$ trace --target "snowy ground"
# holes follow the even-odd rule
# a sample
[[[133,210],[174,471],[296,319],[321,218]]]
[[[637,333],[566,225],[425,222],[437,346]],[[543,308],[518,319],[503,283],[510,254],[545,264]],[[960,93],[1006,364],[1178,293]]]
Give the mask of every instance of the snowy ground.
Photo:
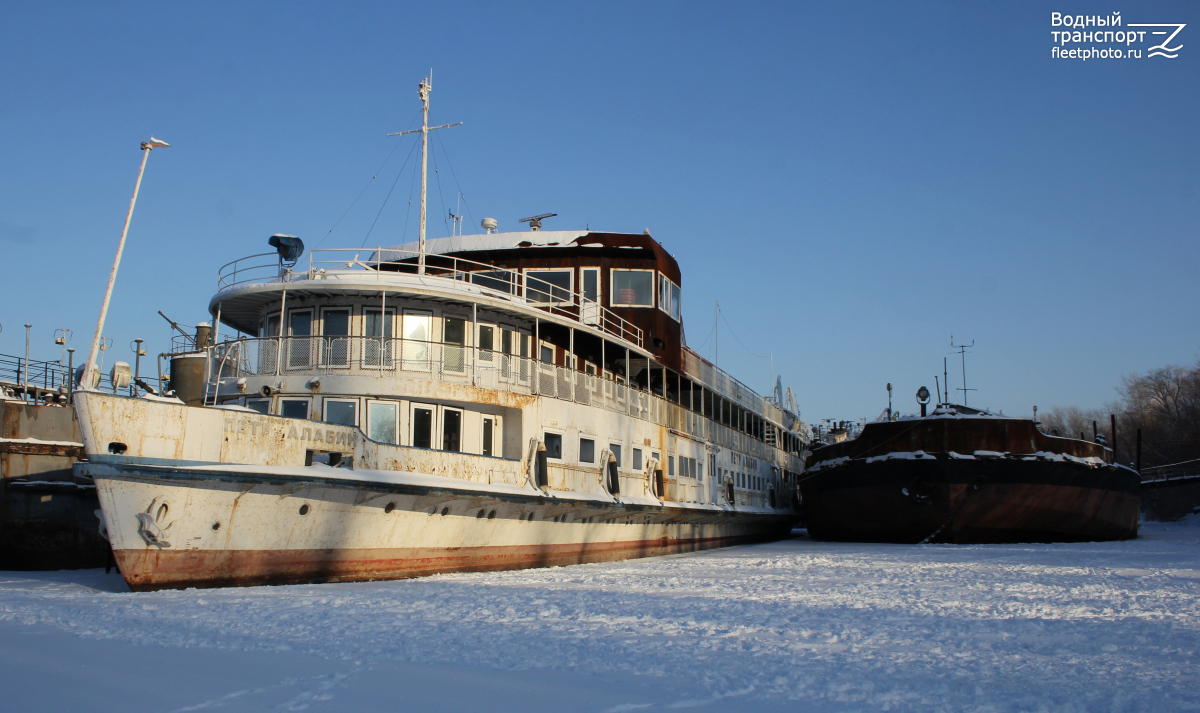
[[[624,711],[689,707],[705,710],[804,711],[1133,711],[1200,710],[1200,518],[1183,523],[1145,523],[1138,541],[1063,545],[909,546],[819,543],[804,539],[683,556],[531,571],[443,576],[398,582],[129,593],[119,576],[101,572],[0,573],[0,677],[7,710],[169,711],[250,710]]]

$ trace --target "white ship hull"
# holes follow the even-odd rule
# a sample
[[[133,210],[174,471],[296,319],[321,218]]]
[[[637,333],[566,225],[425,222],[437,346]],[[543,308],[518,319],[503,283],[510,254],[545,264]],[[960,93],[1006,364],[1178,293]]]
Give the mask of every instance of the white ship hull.
[[[662,501],[645,493],[613,496],[605,492],[552,491],[519,481],[525,462],[499,460],[491,471],[479,466],[480,456],[434,452],[366,442],[355,429],[252,414],[81,393],[77,402],[90,462],[76,468],[95,481],[118,568],[134,590],[166,588],[391,579],[447,572],[512,569],[606,561],[702,549],[786,537],[794,516],[768,508]],[[414,464],[439,462],[477,480],[407,471],[303,465],[304,454],[318,433],[324,444],[346,450],[358,464],[397,463],[407,454]]]

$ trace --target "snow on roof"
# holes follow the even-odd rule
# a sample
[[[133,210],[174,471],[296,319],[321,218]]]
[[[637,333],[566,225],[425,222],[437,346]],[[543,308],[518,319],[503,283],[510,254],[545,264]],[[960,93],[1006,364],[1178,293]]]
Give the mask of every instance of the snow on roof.
[[[464,235],[426,240],[426,254],[442,254],[473,251],[508,249],[520,247],[522,243],[528,243],[532,246],[541,247],[573,245],[578,238],[588,235],[589,231],[556,231],[540,230],[484,234]],[[396,259],[388,255],[388,250],[405,251],[415,253],[419,250],[419,242],[412,242],[383,248],[384,259]],[[372,254],[371,261],[376,258]]]

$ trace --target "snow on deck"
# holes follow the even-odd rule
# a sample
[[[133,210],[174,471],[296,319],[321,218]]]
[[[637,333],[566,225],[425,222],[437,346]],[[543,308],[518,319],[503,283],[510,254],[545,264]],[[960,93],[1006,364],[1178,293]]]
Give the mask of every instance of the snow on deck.
[[[704,710],[803,711],[1162,711],[1200,708],[1200,517],[1179,524],[1147,523],[1138,541],[1049,545],[925,546],[819,543],[806,538],[671,557],[526,571],[449,575],[393,582],[129,593],[118,576],[100,572],[0,573],[0,670],[8,701],[54,710],[85,694],[87,710],[359,710],[626,711],[694,706]]]

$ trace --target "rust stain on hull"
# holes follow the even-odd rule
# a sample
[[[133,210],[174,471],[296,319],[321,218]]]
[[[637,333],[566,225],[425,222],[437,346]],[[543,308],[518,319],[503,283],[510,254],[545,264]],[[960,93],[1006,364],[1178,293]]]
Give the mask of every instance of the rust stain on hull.
[[[772,531],[736,537],[636,540],[616,542],[545,545],[431,548],[185,551],[157,550],[115,550],[117,564],[133,591],[148,591],[171,588],[241,586],[403,579],[444,573],[509,570],[602,562],[698,551],[707,549],[781,539],[789,534],[790,525]]]

